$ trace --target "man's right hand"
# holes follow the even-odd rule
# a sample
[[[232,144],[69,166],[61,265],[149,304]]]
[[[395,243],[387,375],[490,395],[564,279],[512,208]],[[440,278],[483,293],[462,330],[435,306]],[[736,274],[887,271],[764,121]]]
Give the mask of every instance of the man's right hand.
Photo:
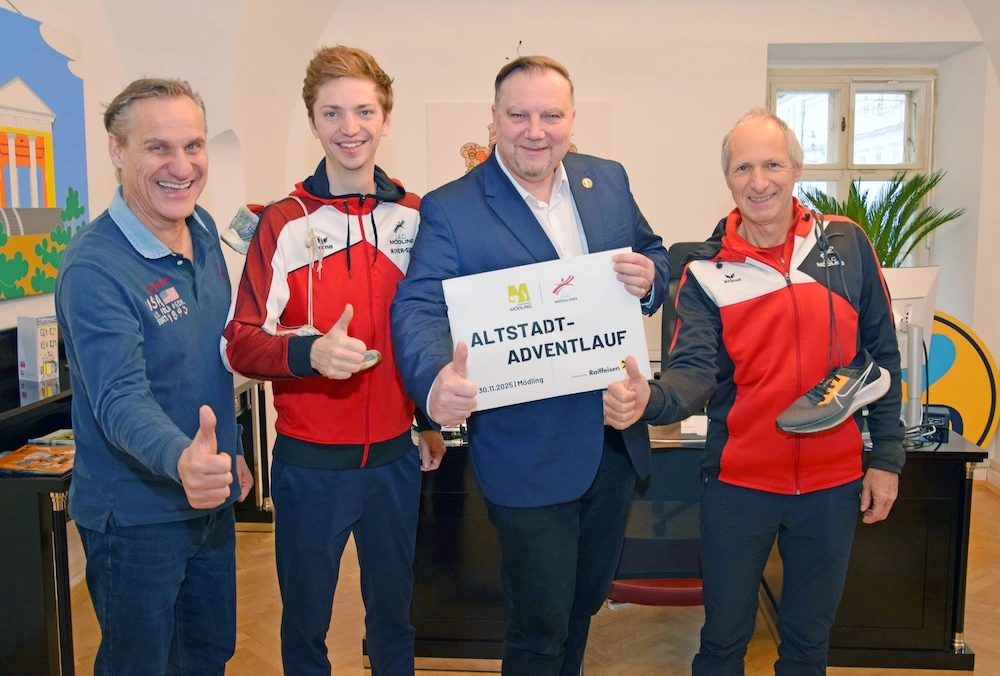
[[[216,417],[210,406],[204,405],[199,410],[199,429],[191,444],[183,450],[178,460],[177,467],[181,482],[190,505],[197,509],[210,509],[222,504],[230,497],[232,480],[231,459],[228,453],[218,453],[217,441],[215,433]]]
[[[625,368],[626,377],[619,381],[611,382],[603,396],[605,424],[619,430],[624,430],[638,422],[644,413],[650,397],[650,385],[641,372],[634,356],[630,355],[626,358]]]
[[[348,336],[347,331],[353,316],[353,308],[351,304],[347,304],[341,316],[330,331],[313,342],[310,352],[310,361],[312,368],[327,378],[342,380],[348,379],[362,368],[364,354],[367,348],[364,342],[359,339]]]
[[[467,379],[468,346],[460,340],[454,352],[453,361],[442,368],[432,384],[427,413],[432,420],[443,426],[456,426],[464,423],[477,405],[477,385],[472,381]]]

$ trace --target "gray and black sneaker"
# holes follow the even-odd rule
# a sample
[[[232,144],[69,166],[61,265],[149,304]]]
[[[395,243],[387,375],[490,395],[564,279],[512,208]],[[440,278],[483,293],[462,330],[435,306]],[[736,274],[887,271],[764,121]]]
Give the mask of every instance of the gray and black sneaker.
[[[777,418],[776,425],[784,431],[796,434],[814,433],[833,428],[846,420],[862,407],[879,399],[888,391],[890,384],[890,374],[876,364],[869,353],[862,348],[850,364],[835,368],[818,384],[798,399]]]

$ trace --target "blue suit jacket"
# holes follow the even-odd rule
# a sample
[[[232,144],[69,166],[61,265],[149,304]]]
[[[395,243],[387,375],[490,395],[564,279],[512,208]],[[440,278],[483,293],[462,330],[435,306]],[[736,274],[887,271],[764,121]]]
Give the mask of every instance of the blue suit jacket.
[[[463,177],[428,194],[421,202],[421,222],[405,278],[399,284],[391,311],[392,334],[396,360],[409,395],[423,407],[436,375],[454,356],[441,280],[559,258],[543,228],[492,156],[488,160]],[[474,413],[468,422],[472,459],[477,478],[488,501],[505,506],[539,506],[571,501],[581,496],[592,483],[600,463],[605,437],[601,391],[594,391]],[[628,246],[650,258],[657,267],[649,313],[656,312],[663,300],[668,276],[668,257],[660,238],[653,233],[632,197],[624,168],[618,163],[569,152],[563,162],[591,253]],[[643,477],[649,473],[649,443],[646,425],[642,422],[620,434],[637,473]],[[593,181],[590,189],[582,187],[584,177]]]

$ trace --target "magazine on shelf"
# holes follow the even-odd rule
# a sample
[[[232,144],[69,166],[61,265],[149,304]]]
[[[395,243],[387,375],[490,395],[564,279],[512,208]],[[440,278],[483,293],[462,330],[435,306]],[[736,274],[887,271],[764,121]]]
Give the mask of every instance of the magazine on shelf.
[[[27,443],[31,445],[48,446],[75,446],[75,439],[72,429],[60,429],[40,437],[28,439]]]
[[[0,474],[18,474],[60,475],[72,470],[75,454],[75,447],[63,445],[55,446],[45,446],[29,444],[16,450],[0,455]]]

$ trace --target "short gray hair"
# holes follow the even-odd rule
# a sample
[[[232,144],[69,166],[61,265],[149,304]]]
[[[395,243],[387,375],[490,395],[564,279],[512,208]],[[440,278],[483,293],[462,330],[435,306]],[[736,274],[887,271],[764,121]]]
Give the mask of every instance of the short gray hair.
[[[795,168],[803,168],[804,155],[801,145],[794,132],[781,118],[766,109],[757,107],[752,109],[742,116],[725,136],[722,142],[721,157],[721,162],[724,175],[728,174],[729,168],[729,144],[731,136],[743,123],[751,120],[760,119],[775,123],[783,133],[786,141],[789,158]]]
[[[104,115],[104,125],[107,132],[113,135],[121,145],[125,145],[131,116],[131,106],[134,101],[147,98],[156,98],[166,100],[187,97],[193,100],[202,111],[203,119],[207,128],[207,119],[205,105],[199,94],[195,92],[187,81],[180,79],[142,78],[132,82],[107,105]]]

